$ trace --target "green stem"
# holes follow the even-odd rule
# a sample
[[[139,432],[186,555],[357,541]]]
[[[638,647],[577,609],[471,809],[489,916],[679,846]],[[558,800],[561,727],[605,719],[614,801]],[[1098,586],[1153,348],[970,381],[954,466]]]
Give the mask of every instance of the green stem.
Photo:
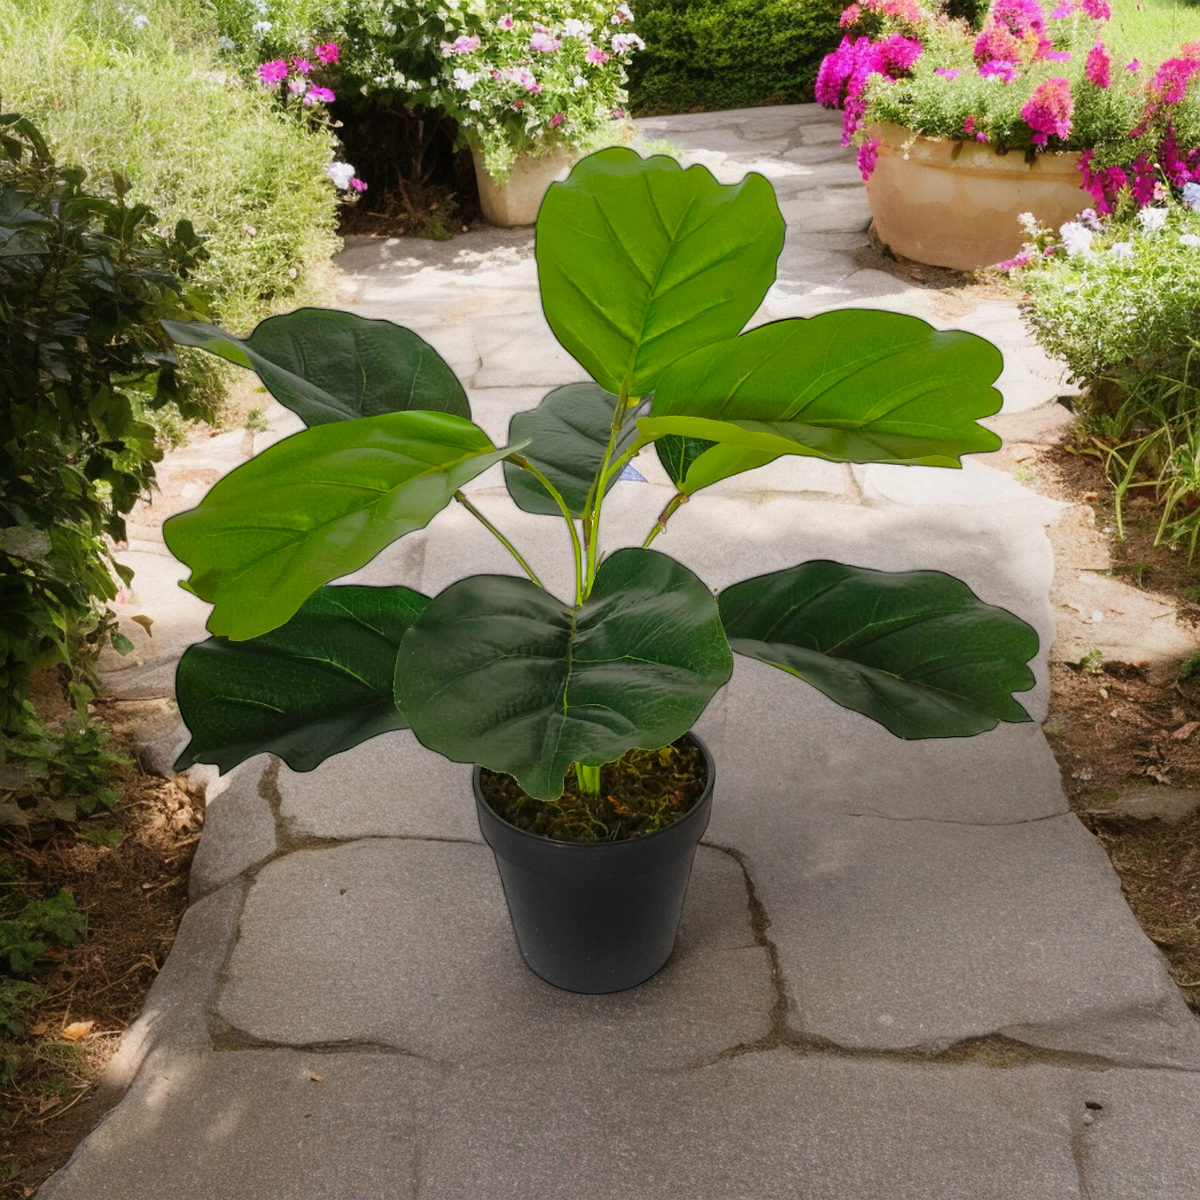
[[[576,597],[575,602],[577,607],[581,604],[586,594],[584,590],[583,557],[579,536],[572,515],[561,494],[547,478],[529,460],[518,454],[508,455],[506,460],[531,473],[542,485],[558,506],[566,521],[571,540],[575,564]]]
[[[597,797],[600,795],[600,766],[588,766],[578,762],[573,764],[576,772],[576,777],[581,794]]]
[[[644,542],[642,548],[648,548],[655,538],[665,530],[667,522],[676,510],[683,504],[688,502],[689,498],[686,494],[678,493],[670,501],[658,518]]]
[[[618,416],[610,427],[610,435],[600,467],[595,477],[589,497],[590,504],[585,520],[589,527],[587,554],[587,571],[584,596],[589,595],[594,582],[596,572],[602,508],[611,457],[620,431],[627,398],[623,397],[617,407]]]
[[[454,498],[470,513],[490,532],[499,540],[512,555],[534,584],[545,589],[543,585],[526,561],[510,542],[464,495],[461,491],[455,491]]]

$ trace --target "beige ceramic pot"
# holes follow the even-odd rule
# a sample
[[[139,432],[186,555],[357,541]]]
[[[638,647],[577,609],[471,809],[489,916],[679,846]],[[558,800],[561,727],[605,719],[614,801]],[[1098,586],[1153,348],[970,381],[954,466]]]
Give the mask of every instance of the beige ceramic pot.
[[[879,139],[877,164],[866,187],[877,235],[894,253],[917,262],[973,271],[1014,257],[1027,239],[1017,219],[1019,214],[1029,212],[1045,227],[1056,228],[1075,217],[1090,204],[1090,196],[1080,188],[1079,153],[1069,152],[1041,154],[1030,164],[1019,151],[999,154],[985,144],[924,138],[896,125],[878,125],[870,133]]]
[[[493,225],[508,227],[528,226],[535,223],[540,204],[551,183],[565,178],[580,156],[579,152],[559,146],[546,155],[519,154],[504,183],[498,183],[484,170],[481,157],[475,154],[474,162],[483,216]]]

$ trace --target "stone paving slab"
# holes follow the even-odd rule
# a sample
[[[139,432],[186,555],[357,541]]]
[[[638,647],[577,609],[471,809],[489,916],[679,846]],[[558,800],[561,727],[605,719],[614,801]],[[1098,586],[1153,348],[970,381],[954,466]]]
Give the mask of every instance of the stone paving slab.
[[[727,1048],[765,1036],[772,997],[768,956],[751,931],[745,881],[740,867],[726,853],[700,848],[677,945],[668,966],[644,986],[611,996],[580,996],[557,990],[531,974],[519,957],[490,849],[476,843],[389,839],[295,852],[265,866],[253,882],[214,1012],[231,1027],[257,1040],[294,1045],[352,1043],[393,1048],[441,1063],[491,1062],[523,1067],[563,1056],[611,1069],[621,1063],[641,1069],[679,1068],[710,1060]]]

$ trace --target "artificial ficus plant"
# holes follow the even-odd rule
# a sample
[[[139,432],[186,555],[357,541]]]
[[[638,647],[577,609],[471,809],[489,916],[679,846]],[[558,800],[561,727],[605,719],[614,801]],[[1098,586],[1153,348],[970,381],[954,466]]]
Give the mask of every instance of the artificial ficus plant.
[[[192,737],[177,766],[203,761],[225,768],[268,750],[302,771],[383,731],[411,727],[420,742],[452,759],[511,774],[531,797],[555,800],[572,765],[583,793],[597,793],[600,767],[635,747],[657,749],[686,733],[731,673],[733,651],[776,665],[905,738],[967,736],[1028,716],[1010,693],[1030,688],[1037,634],[1014,615],[983,603],[957,578],[934,571],[888,573],[819,560],[738,583],[715,596],[695,573],[650,546],[684,500],[719,480],[790,454],[841,462],[960,466],[960,456],[1000,444],[976,419],[997,412],[1000,354],[985,340],[889,312],[849,310],[742,330],[773,283],[785,226],[769,182],[758,174],[721,186],[705,168],[613,148],[588,157],[548,193],[537,222],[536,253],[544,309],[553,333],[592,378],[553,389],[536,408],[513,417],[507,446],[497,448],[471,419],[465,392],[434,350],[408,329],[338,311],[307,309],[263,321],[244,342],[204,323],[166,323],[173,338],[256,370],[269,391],[309,425],[218,481],[199,506],[166,522],[166,543],[192,571],[184,586],[214,605],[208,627],[214,636],[183,654],[176,688]],[[465,506],[511,553],[523,574],[468,576],[431,598],[404,587],[333,585],[402,535],[422,527],[454,499]],[[547,591],[511,541],[462,494],[462,485],[500,461],[510,495],[521,509],[563,521],[574,562],[574,594],[563,599]],[[640,545],[601,554],[603,499],[628,464],[652,443],[677,490]]]

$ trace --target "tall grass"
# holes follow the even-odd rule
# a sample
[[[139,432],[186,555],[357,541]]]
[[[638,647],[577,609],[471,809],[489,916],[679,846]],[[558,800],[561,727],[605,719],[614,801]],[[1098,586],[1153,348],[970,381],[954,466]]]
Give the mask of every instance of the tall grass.
[[[133,183],[132,195],[152,207],[166,227],[187,218],[209,239],[210,260],[202,270],[222,321],[233,326],[247,326],[274,304],[299,295],[335,249],[336,190],[322,170],[333,154],[329,134],[307,128],[277,109],[272,100],[222,66],[212,19],[201,0],[141,0],[136,8],[117,0],[0,0],[0,101],[7,111],[24,111],[39,123],[60,160],[78,163],[100,181],[118,171]]]
[[[1142,62],[1156,64],[1174,55],[1181,44],[1200,38],[1200,4],[1195,0],[1109,0],[1113,16],[1106,29],[1106,40],[1126,62],[1135,57]]]

